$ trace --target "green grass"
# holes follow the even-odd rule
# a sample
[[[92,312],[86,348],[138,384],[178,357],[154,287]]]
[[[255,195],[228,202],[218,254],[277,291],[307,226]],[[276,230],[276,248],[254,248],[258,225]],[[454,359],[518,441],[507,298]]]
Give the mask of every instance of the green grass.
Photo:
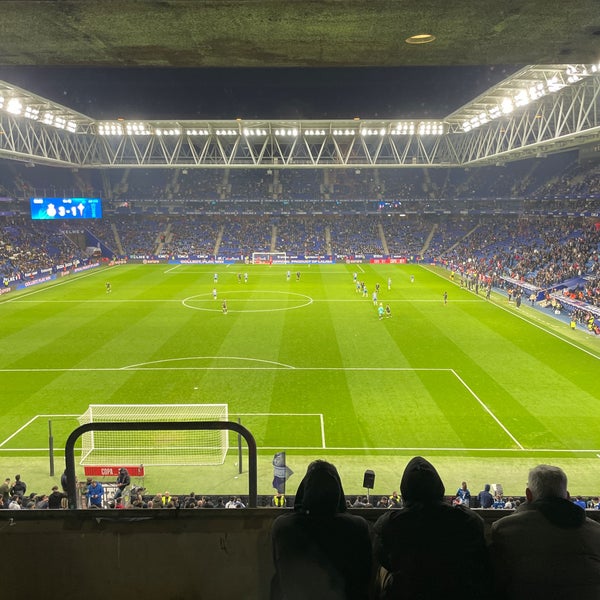
[[[529,468],[543,461],[563,466],[569,475],[572,493],[597,494],[600,465],[599,341],[524,305],[518,310],[494,294],[490,303],[450,282],[445,271],[413,265],[340,265],[291,267],[294,276],[287,282],[285,266],[127,265],[65,279],[54,284],[3,297],[0,303],[0,477],[20,472],[33,490],[48,490],[54,480],[48,476],[48,423],[51,419],[60,474],[65,439],[89,404],[157,404],[228,403],[230,418],[239,419],[254,433],[259,449],[259,493],[271,493],[272,453],[286,449],[290,468],[297,472],[288,485],[294,491],[310,459],[327,458],[339,466],[347,493],[360,493],[364,469],[376,470],[375,495],[395,490],[407,459],[419,453],[433,460],[451,494],[465,478],[474,493],[487,482],[501,482],[508,494],[522,494]],[[247,491],[247,473],[238,474],[236,453],[231,451],[223,467],[149,467],[144,483],[153,492],[167,487],[172,493],[242,493]],[[391,305],[393,318],[380,321],[369,295],[378,281],[381,285],[380,300]],[[354,270],[368,285],[369,299],[357,295],[352,279]],[[218,301],[212,300],[213,272],[219,272]],[[237,283],[240,270],[249,272],[249,283]],[[221,300],[227,298],[229,314],[221,314]],[[105,293],[105,280],[112,282],[112,294]],[[449,291],[448,305],[443,305],[443,291]],[[387,276],[393,279],[392,291],[387,291]]]

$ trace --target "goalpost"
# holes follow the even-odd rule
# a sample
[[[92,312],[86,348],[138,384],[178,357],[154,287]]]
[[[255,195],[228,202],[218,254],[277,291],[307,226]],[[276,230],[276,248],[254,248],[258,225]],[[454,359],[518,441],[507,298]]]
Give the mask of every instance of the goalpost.
[[[287,264],[287,252],[252,252],[252,264]]]
[[[160,430],[156,431],[90,431],[81,436],[82,451],[80,465],[137,464],[158,466],[177,465],[219,465],[224,463],[229,446],[229,435],[227,430],[210,431],[206,430]],[[90,405],[85,413],[78,418],[80,424],[104,422],[151,422],[228,421],[228,408],[226,404],[169,404],[159,405],[137,404],[135,405]]]

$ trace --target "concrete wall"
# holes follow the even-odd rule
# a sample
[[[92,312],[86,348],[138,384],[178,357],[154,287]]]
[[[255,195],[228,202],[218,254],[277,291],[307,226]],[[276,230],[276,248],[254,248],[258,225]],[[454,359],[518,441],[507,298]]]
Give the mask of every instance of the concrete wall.
[[[267,600],[273,571],[271,553],[270,532],[273,519],[287,509],[197,510],[149,510],[94,510],[56,511],[24,510],[18,511],[0,510],[0,582],[8,597],[32,598],[36,597],[85,600],[105,599],[216,600]],[[478,510],[488,524],[510,511]],[[374,508],[350,511],[373,521],[383,512]],[[591,517],[598,518],[600,511],[587,511]]]

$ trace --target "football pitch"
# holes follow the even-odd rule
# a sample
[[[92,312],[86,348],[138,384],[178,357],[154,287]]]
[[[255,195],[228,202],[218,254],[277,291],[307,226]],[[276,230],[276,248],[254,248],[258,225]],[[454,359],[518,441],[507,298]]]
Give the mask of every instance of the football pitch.
[[[272,454],[286,450],[288,464],[295,473],[287,487],[294,492],[309,461],[322,457],[338,465],[347,494],[363,493],[362,478],[366,468],[376,471],[375,496],[396,490],[406,461],[420,453],[436,464],[451,495],[464,479],[475,494],[486,483],[501,483],[508,494],[523,494],[529,468],[544,461],[564,467],[569,477],[571,493],[600,494],[600,341],[526,305],[518,309],[495,293],[489,302],[449,281],[447,271],[419,265],[161,265],[111,266],[0,298],[0,477],[21,473],[32,491],[48,492],[57,479],[49,476],[48,432],[51,422],[58,475],[63,471],[64,442],[90,404],[228,404],[229,416],[251,430],[259,447],[258,492],[272,494]],[[224,465],[217,467],[148,467],[143,483],[151,491],[206,494],[247,493],[247,472],[238,473],[237,438],[231,434],[231,447]],[[379,301],[390,306],[391,317],[378,318]],[[357,291],[353,274],[368,287],[367,297]],[[377,282],[380,286],[377,304],[371,298]]]

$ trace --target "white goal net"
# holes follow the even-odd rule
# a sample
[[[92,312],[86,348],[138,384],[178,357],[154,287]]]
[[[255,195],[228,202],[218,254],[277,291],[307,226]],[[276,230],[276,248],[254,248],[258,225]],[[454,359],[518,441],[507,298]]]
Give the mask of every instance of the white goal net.
[[[80,465],[116,465],[123,464],[164,465],[218,465],[224,462],[228,450],[229,430],[167,430],[133,431],[90,431],[81,436],[82,451]],[[202,421],[228,421],[228,408],[226,404],[175,404],[153,405],[136,404],[138,405],[90,405],[87,411],[78,419],[80,424],[108,422],[179,422]]]
[[[287,256],[286,252],[252,252],[252,264],[287,264]]]

